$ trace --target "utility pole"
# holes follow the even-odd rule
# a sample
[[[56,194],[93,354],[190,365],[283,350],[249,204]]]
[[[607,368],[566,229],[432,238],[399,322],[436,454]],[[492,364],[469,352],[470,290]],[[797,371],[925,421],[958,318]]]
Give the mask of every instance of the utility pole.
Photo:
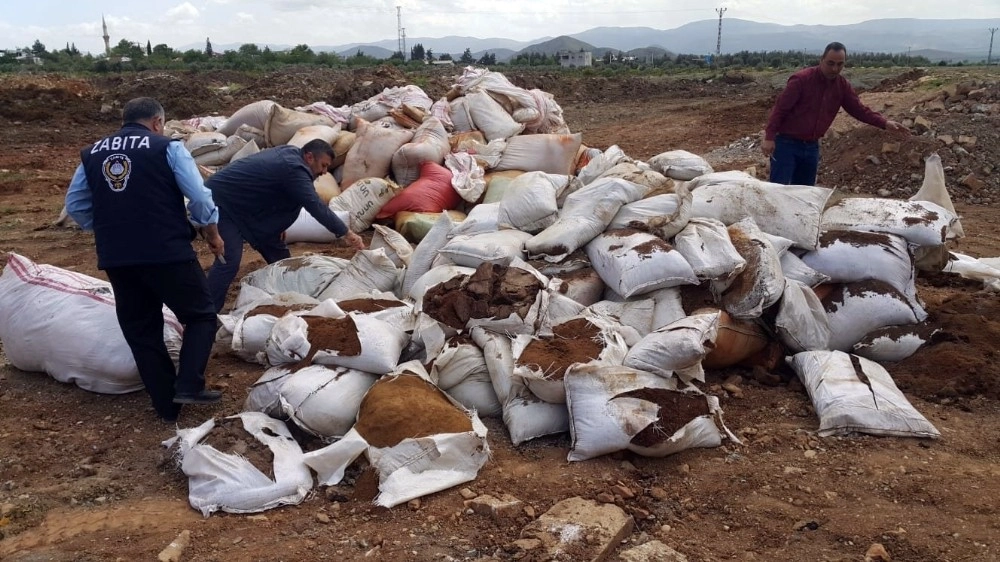
[[[716,52],[716,58],[721,54],[721,40],[722,22],[723,14],[726,12],[727,8],[723,7],[721,8],[717,8],[716,11],[719,16]]]
[[[404,61],[406,57],[404,47],[404,30],[402,26],[401,17],[401,6],[397,5],[397,45],[398,51],[403,55]]]
[[[989,50],[988,52],[987,65],[988,68],[991,64],[992,51],[993,43],[993,38],[995,33],[998,29],[997,27],[989,28],[991,36]]]

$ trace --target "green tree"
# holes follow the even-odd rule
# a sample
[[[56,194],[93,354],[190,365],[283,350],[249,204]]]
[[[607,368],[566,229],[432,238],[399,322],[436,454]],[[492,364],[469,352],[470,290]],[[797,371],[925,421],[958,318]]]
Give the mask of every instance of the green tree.
[[[148,56],[152,56],[152,48],[150,40],[147,40],[146,51],[146,55]]]
[[[252,43],[242,44],[238,49],[239,54],[244,57],[255,58],[261,56],[261,50],[256,44]]]
[[[488,52],[482,56],[477,62],[477,64],[482,65],[488,66],[492,65],[496,65],[496,58],[495,54]]]
[[[46,54],[46,48],[44,44],[40,42],[37,38],[32,45],[30,50],[33,55],[40,56]]]
[[[472,56],[471,49],[467,47],[461,56],[459,61],[464,64],[469,64],[474,63],[476,59]]]
[[[294,47],[287,52],[285,57],[287,61],[293,64],[305,64],[312,63],[314,60],[316,55],[308,45],[304,44],[301,44]]]
[[[214,52],[209,38],[206,38],[206,45],[204,53],[209,59],[213,56]]]
[[[436,60],[435,59],[434,54],[432,50],[428,48],[425,55],[425,60],[430,61]]]
[[[448,60],[453,60],[452,55],[448,53],[444,53],[439,56],[438,60],[443,60],[441,61]]]
[[[410,60],[416,60],[421,61],[425,59],[425,49],[421,43],[416,43],[411,49]]]
[[[397,51],[393,52],[391,56],[390,56],[388,60],[391,61],[405,61],[405,58],[402,52],[397,50]]]
[[[176,52],[166,44],[158,44],[152,48],[152,52],[154,57],[160,57],[168,59],[172,59],[176,56]]]

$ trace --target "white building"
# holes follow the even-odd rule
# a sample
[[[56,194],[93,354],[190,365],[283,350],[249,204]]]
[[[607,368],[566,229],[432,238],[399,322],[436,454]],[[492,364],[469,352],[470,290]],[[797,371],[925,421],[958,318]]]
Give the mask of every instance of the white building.
[[[588,51],[559,51],[556,55],[560,66],[565,68],[574,67],[589,67],[593,65],[592,52]]]

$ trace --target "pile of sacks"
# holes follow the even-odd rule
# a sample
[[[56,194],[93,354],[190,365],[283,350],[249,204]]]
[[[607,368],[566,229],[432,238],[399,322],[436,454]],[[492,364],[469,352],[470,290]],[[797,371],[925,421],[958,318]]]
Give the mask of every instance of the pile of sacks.
[[[312,485],[311,468],[325,485],[339,482],[351,461],[364,453],[379,475],[379,504],[388,506],[474,478],[489,453],[480,417],[501,417],[514,444],[556,433],[571,432],[573,462],[625,449],[651,457],[738,440],[726,428],[718,398],[704,393],[705,370],[748,364],[775,368],[783,358],[798,373],[816,408],[822,436],[861,431],[875,434],[938,437],[938,431],[907,402],[879,361],[898,361],[915,352],[933,332],[915,286],[916,269],[940,270],[950,264],[945,240],[962,235],[937,157],[928,158],[924,188],[910,201],[866,198],[832,199],[830,188],[765,183],[743,172],[716,172],[699,156],[676,149],[639,162],[614,145],[604,151],[588,148],[564,127],[558,107],[547,93],[517,89],[498,73],[469,68],[445,99],[433,102],[411,85],[345,109],[314,105],[293,114],[323,121],[292,130],[272,120],[289,112],[268,101],[249,106],[218,125],[218,135],[263,135],[246,142],[276,144],[327,126],[334,145],[351,140],[335,173],[347,188],[330,200],[331,209],[351,213],[353,229],[374,228],[370,248],[347,259],[308,255],[276,262],[245,277],[234,309],[223,317],[217,340],[242,358],[262,365],[262,376],[249,391],[241,421],[252,434],[268,435],[277,468],[279,449],[294,476],[285,483],[257,472],[247,478],[218,474],[224,465],[200,442],[213,424],[178,432],[184,468],[192,480],[191,503],[202,510],[250,511],[301,500]],[[364,408],[376,388],[402,377],[438,400],[441,415],[419,417],[431,401],[377,392],[392,407]],[[308,454],[297,448],[279,419],[332,443]],[[377,437],[371,427],[418,426],[415,436]],[[265,107],[270,118],[255,125],[245,118]],[[366,420],[367,412],[389,408],[390,419]],[[436,426],[448,417],[466,421]]]

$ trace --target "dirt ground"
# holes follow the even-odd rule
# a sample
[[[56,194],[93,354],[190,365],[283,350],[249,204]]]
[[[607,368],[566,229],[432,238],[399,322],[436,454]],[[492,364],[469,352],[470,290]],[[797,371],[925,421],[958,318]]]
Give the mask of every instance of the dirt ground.
[[[911,401],[943,434],[937,441],[862,436],[819,438],[818,420],[801,385],[782,367],[772,377],[740,369],[709,371],[706,389],[720,397],[727,424],[745,443],[685,452],[661,460],[623,454],[568,464],[569,436],[553,436],[513,448],[501,422],[487,419],[492,458],[468,487],[476,493],[513,494],[533,509],[505,521],[465,512],[459,490],[451,489],[393,509],[374,508],[353,492],[360,470],[352,470],[342,486],[314,491],[303,504],[251,516],[217,514],[205,519],[187,505],[187,479],[169,462],[160,443],[174,432],[155,419],[146,394],[98,395],[5,365],[0,368],[0,559],[20,562],[151,560],[185,528],[192,533],[183,561],[359,560],[542,560],[512,545],[527,522],[563,498],[611,496],[635,518],[635,529],[617,551],[657,538],[694,560],[861,560],[872,543],[881,543],[896,561],[1000,560],[1000,366],[1000,302],[977,283],[938,273],[919,277],[918,288],[933,323],[946,335],[905,362],[885,365]],[[120,104],[139,94],[160,98],[170,119],[229,112],[266,97],[288,106],[322,100],[335,104],[354,103],[394,85],[416,82],[437,98],[451,86],[450,72],[407,76],[388,68],[348,72],[290,70],[267,75],[150,73],[97,78],[3,75],[0,83],[0,250],[99,277],[90,233],[53,226],[81,147],[116,128]],[[1000,256],[1000,241],[993,231],[1000,215],[991,205],[1000,199],[998,80],[966,70],[934,68],[915,71],[852,71],[870,105],[924,133],[901,140],[841,116],[824,144],[819,183],[848,192],[906,198],[920,188],[924,155],[940,153],[967,237],[954,245],[958,251],[979,257]],[[639,77],[566,79],[558,74],[510,73],[516,84],[553,92],[570,126],[591,147],[619,146],[641,160],[678,147],[706,155],[718,169],[765,169],[757,138],[784,77],[732,75],[711,80]],[[217,347],[209,365],[209,383],[226,394],[218,406],[185,407],[179,423],[186,427],[240,411],[248,388],[264,370]],[[292,251],[348,256],[345,247],[299,244]],[[264,265],[255,252],[246,253],[242,274]],[[741,394],[726,393],[720,383],[738,375]],[[883,151],[884,142],[900,142],[897,150]]]

